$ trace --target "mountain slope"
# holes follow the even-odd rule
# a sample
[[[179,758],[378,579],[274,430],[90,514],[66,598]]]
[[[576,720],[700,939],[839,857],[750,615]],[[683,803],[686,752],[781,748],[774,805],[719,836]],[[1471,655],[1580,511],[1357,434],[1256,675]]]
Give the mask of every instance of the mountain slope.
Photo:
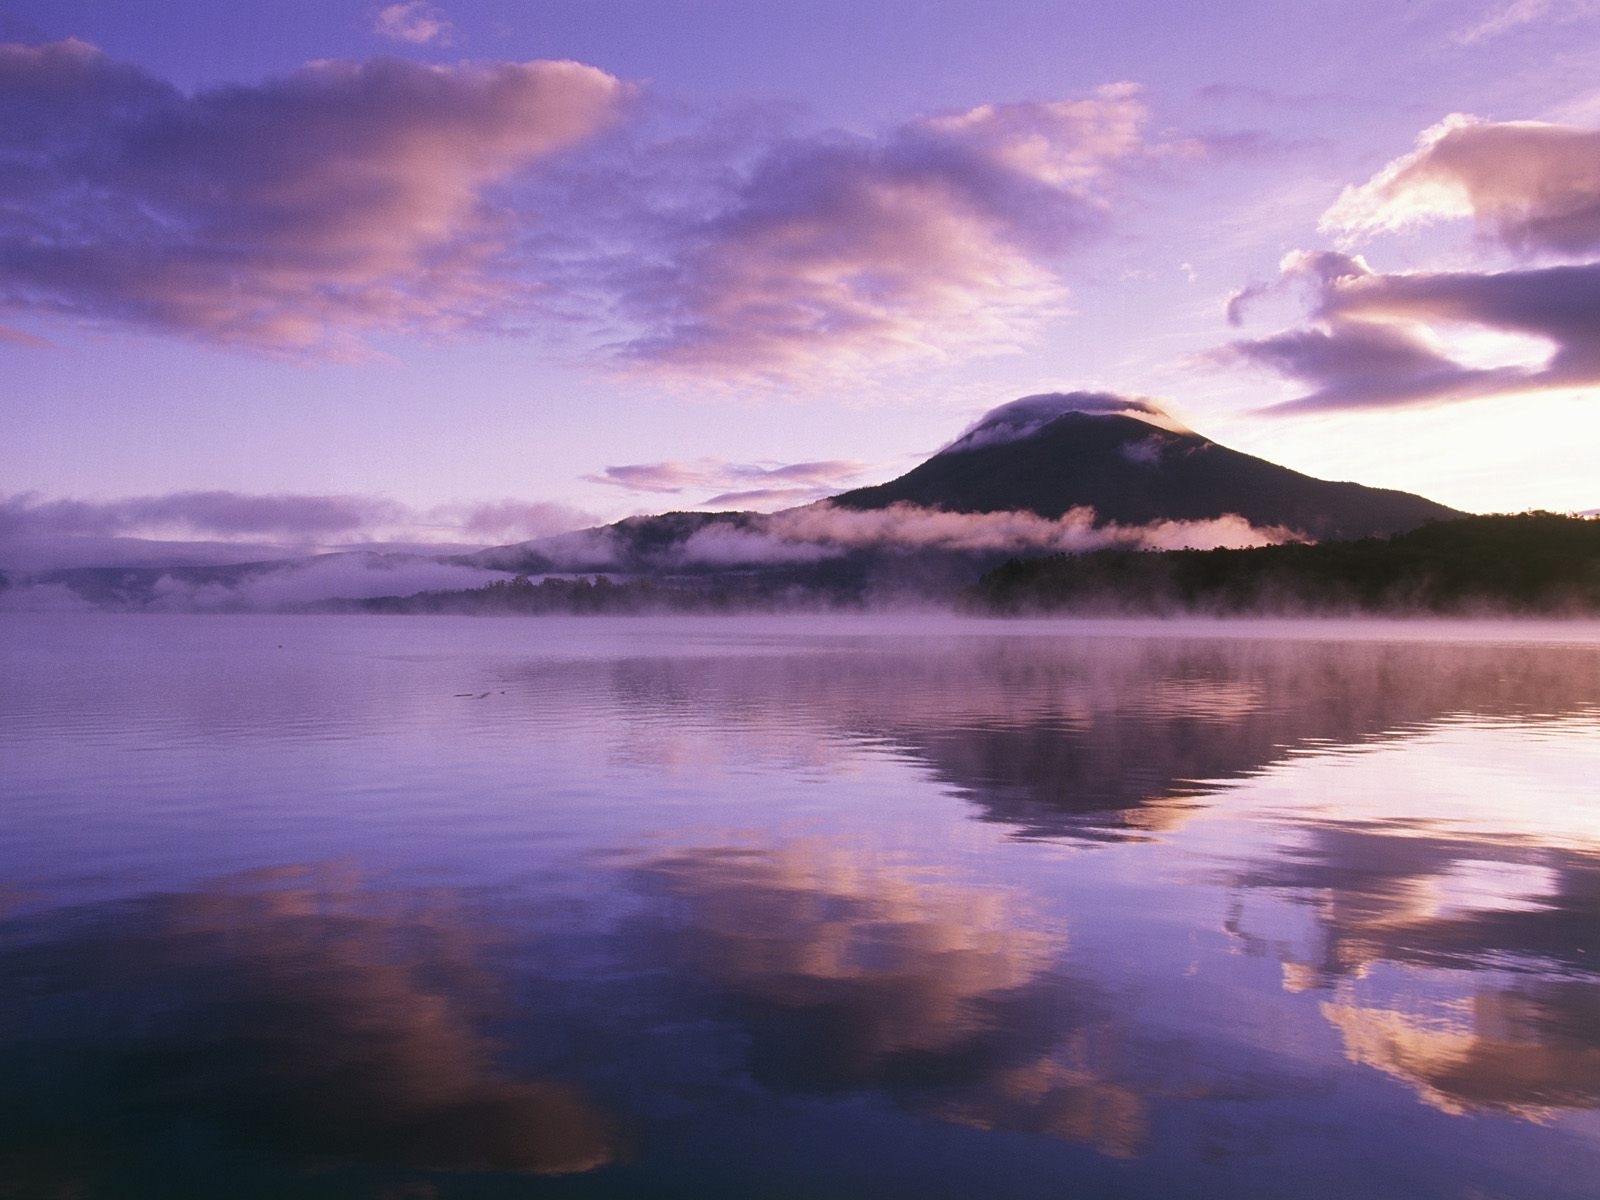
[[[1282,527],[1315,538],[1372,536],[1397,532],[1431,521],[1462,516],[1461,512],[1410,493],[1318,479],[1214,443],[1176,423],[1151,404],[1095,393],[1033,396],[996,409],[950,446],[896,480],[832,497],[835,506],[865,511],[903,502],[960,513],[1028,510],[1053,519],[1076,507],[1092,507],[1101,524],[1140,525],[1161,520],[1206,520],[1233,513],[1260,527]]]

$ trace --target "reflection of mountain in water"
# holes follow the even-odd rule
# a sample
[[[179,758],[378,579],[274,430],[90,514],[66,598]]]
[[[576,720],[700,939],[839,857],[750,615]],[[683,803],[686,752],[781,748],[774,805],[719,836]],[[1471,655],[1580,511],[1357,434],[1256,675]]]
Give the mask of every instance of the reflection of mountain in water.
[[[1463,713],[1491,717],[1561,713],[1600,702],[1600,655],[1588,648],[1399,642],[981,636],[832,645],[831,652],[723,658],[627,659],[614,666],[614,694],[631,710],[741,723],[758,714],[804,714],[835,734],[887,743],[911,755],[980,806],[984,816],[1035,836],[1124,837],[1171,826],[1207,789],[1204,782],[1248,776],[1302,748],[1370,741]]]
[[[1009,897],[944,881],[920,881],[837,846],[794,842],[771,851],[720,849],[682,852],[644,865],[637,873],[638,888],[659,902],[629,940],[673,969],[700,977],[749,1036],[750,1068],[761,1082],[780,1091],[882,1091],[910,1111],[963,1124],[1052,1135],[1123,1158],[1138,1153],[1148,1133],[1147,1098],[1129,1077],[1120,1038],[1103,1000],[1051,970],[1061,938],[1022,927]]]
[[[610,1122],[572,1086],[506,1076],[496,1068],[493,1044],[477,1030],[490,1000],[487,978],[474,967],[475,936],[439,902],[360,891],[334,872],[274,871],[201,893],[156,896],[101,914],[66,913],[0,950],[0,975],[9,981],[0,1002],[0,1167],[18,1195],[100,1195],[100,1181],[115,1181],[115,1194],[174,1195],[173,1164],[214,1162],[227,1176],[211,1194],[266,1194],[231,1173],[252,1146],[325,1171],[337,1164],[556,1173],[586,1171],[614,1157]]]

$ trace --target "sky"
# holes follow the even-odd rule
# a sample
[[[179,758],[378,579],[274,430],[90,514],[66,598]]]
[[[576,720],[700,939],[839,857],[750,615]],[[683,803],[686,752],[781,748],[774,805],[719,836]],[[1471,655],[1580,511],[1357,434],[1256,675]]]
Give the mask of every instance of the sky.
[[[56,534],[345,543],[379,539],[504,543],[636,513],[698,507],[779,509],[904,472],[992,407],[1034,392],[1093,390],[1153,399],[1214,440],[1320,476],[1407,489],[1473,512],[1600,507],[1600,2],[1589,0],[1237,3],[847,0],[467,0],[216,5],[209,0],[0,0],[0,538]]]

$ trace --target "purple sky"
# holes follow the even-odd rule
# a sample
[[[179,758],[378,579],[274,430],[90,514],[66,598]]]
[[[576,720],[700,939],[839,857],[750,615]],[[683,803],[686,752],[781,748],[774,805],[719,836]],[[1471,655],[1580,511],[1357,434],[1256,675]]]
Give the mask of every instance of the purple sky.
[[[1029,393],[1090,389],[1155,398],[1219,441],[1322,475],[1406,488],[1470,510],[1596,507],[1600,411],[1600,4],[1585,0],[1159,4],[669,0],[242,5],[0,0],[0,534],[307,539],[380,537],[510,541],[590,519],[708,504],[777,508],[899,473],[991,407]]]

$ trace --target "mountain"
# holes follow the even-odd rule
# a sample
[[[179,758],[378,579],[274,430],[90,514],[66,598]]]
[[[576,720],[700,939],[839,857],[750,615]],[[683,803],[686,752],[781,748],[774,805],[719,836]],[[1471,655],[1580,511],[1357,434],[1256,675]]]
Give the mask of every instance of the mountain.
[[[675,590],[671,604],[691,608],[802,604],[919,603],[947,601],[1008,559],[1054,553],[1256,544],[1298,535],[1318,540],[1392,533],[1463,514],[1417,496],[1310,477],[1218,445],[1186,428],[1150,401],[1080,391],[1026,397],[993,410],[932,458],[896,480],[781,512],[672,512],[490,549],[425,554],[348,553],[269,561],[153,561],[155,547],[117,547],[97,564],[19,572],[0,554],[0,609],[84,605],[113,608],[217,609],[292,608],[329,602],[417,597],[422,611],[474,611],[503,602],[528,611],[558,610],[568,603],[619,610],[663,603],[662,588]],[[570,586],[594,575],[608,577],[604,594]],[[552,581],[543,591],[529,590],[534,579]]]
[[[1032,395],[993,410],[950,445],[905,475],[881,485],[856,489],[831,498],[834,506],[857,510],[883,509],[900,502],[965,514],[1025,510],[1054,519],[1075,508],[1092,507],[1100,524],[1141,525],[1160,520],[1204,520],[1234,513],[1258,527],[1285,528],[1314,539],[1362,537],[1400,532],[1430,521],[1460,517],[1463,513],[1410,493],[1318,479],[1220,445],[1188,429],[1150,402],[1100,393]]]

